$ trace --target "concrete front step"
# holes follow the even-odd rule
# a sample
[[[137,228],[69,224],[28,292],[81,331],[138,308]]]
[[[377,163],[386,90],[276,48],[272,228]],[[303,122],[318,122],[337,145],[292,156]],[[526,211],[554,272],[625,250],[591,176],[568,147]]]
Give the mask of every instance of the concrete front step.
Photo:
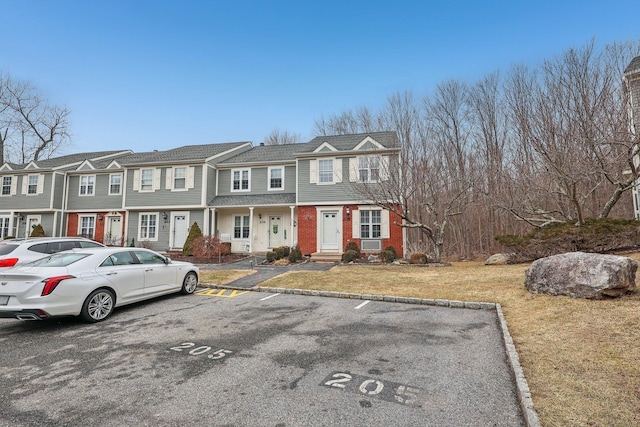
[[[341,262],[342,254],[338,252],[317,252],[311,254],[311,261],[320,262]]]

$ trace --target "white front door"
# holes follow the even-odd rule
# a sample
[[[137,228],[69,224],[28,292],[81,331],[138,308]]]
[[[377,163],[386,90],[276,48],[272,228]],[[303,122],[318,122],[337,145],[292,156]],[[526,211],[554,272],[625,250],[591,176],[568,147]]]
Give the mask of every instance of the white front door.
[[[338,240],[339,236],[338,221],[338,212],[323,212],[322,223],[322,250],[338,250]]]
[[[172,248],[182,248],[186,239],[188,231],[186,215],[182,214],[178,214],[173,216],[173,221],[172,225],[173,231],[173,239]]]
[[[104,243],[111,246],[122,246],[122,216],[108,216],[107,219],[107,232],[104,238]]]
[[[282,218],[279,214],[276,216],[269,216],[269,247],[273,248],[282,246],[283,239]]]

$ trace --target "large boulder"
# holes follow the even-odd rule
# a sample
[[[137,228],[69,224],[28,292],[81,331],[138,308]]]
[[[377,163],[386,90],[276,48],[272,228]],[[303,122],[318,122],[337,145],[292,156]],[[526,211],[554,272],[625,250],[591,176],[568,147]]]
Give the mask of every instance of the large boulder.
[[[606,297],[616,297],[636,290],[635,277],[638,266],[637,262],[627,257],[578,252],[571,252],[538,259],[525,272],[525,286],[531,293],[547,293],[553,295],[567,295],[578,298],[599,299]]]
[[[515,263],[516,259],[515,254],[511,253],[498,253],[492,255],[485,261],[485,265],[504,265],[511,264]]]

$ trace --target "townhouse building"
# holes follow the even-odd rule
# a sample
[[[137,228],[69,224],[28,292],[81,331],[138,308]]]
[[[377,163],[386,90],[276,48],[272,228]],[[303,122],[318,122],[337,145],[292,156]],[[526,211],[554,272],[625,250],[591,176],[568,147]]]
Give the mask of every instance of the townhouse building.
[[[35,225],[42,224],[46,234],[53,236],[86,236],[110,245],[144,245],[160,251],[181,250],[192,224],[197,222],[204,235],[214,235],[231,244],[231,252],[262,253],[275,247],[298,245],[303,252],[317,258],[339,256],[349,241],[356,241],[364,251],[374,253],[392,245],[400,255],[404,253],[405,233],[399,217],[363,198],[356,185],[374,185],[388,178],[392,165],[399,164],[400,146],[395,132],[375,132],[364,134],[318,137],[306,143],[269,146],[240,142],[183,146],[171,150],[137,153],[128,150],[82,153],[20,165],[6,163],[0,167],[0,179],[3,185],[0,197],[0,238],[28,236]]]

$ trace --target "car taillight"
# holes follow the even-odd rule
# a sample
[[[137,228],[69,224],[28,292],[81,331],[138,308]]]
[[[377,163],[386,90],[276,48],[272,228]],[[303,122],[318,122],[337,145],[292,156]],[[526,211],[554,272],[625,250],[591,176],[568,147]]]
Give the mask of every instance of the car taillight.
[[[57,276],[53,277],[43,280],[44,286],[41,296],[45,296],[50,294],[53,292],[60,282],[66,279],[75,278],[75,276],[69,275],[62,276]]]
[[[15,265],[18,261],[20,259],[16,258],[6,258],[0,260],[0,267],[11,267]]]

